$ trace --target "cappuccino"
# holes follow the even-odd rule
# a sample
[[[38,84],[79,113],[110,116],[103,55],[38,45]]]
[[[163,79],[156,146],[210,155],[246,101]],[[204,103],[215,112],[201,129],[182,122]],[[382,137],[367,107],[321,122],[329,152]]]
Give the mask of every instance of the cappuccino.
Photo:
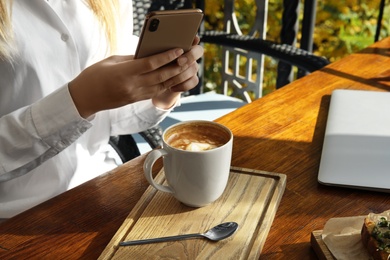
[[[233,143],[233,134],[229,129],[222,125],[215,122],[202,120],[196,120],[177,123],[164,131],[163,137],[162,148],[152,150],[147,156],[144,163],[144,174],[149,183],[156,189],[163,192],[170,193],[179,201],[188,206],[193,207],[201,207],[213,202],[221,196],[226,186],[229,177]],[[162,185],[155,182],[153,178],[153,165],[159,158],[163,158],[164,173],[167,185]]]
[[[194,123],[179,125],[171,129],[165,134],[164,138],[167,144],[168,144],[172,147],[183,150],[192,151],[204,151],[213,149],[221,146],[228,142],[230,138],[230,133],[221,128],[214,125],[206,122],[192,122]]]

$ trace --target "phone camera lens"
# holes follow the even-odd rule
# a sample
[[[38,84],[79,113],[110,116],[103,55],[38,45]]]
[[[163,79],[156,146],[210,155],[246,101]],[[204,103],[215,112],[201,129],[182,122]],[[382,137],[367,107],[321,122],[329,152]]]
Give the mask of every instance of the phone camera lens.
[[[155,19],[151,20],[149,27],[149,31],[153,32],[156,31],[159,25],[159,21],[160,22],[158,19]]]

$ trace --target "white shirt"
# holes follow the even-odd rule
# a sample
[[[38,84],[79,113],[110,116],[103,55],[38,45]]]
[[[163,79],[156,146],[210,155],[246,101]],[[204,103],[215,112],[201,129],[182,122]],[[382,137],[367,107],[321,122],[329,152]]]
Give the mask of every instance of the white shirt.
[[[69,94],[67,84],[85,68],[107,56],[107,42],[104,31],[100,27],[95,16],[82,0],[13,0],[12,19],[16,45],[19,54],[12,63],[0,61],[0,218],[8,218],[101,174],[111,169],[112,165],[105,164],[105,151],[110,135],[134,133],[144,130],[160,122],[169,113],[153,106],[151,99],[114,110],[99,112],[90,121],[80,117]],[[130,0],[121,0],[121,25],[118,31],[118,54],[133,54],[138,39],[132,36],[132,9]]]

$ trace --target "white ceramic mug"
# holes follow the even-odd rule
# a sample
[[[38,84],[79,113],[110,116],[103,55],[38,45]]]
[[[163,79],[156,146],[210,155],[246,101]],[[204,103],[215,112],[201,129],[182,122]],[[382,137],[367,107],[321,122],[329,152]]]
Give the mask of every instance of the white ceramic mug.
[[[209,121],[198,120],[182,122],[174,125],[165,130],[163,134],[163,142],[162,149],[156,149],[149,153],[144,163],[144,174],[149,183],[155,188],[161,191],[170,193],[178,200],[184,204],[193,207],[201,207],[211,203],[218,199],[224,191],[227,184],[230,170],[233,140],[233,134],[228,128],[220,124]],[[152,171],[153,164],[161,157],[163,157],[164,171],[168,186],[158,184],[153,180]],[[191,144],[188,143],[191,138],[195,138]],[[180,148],[172,146],[179,144]],[[209,149],[216,145],[217,147]],[[186,148],[191,150],[182,150]],[[183,141],[184,138],[187,142]]]

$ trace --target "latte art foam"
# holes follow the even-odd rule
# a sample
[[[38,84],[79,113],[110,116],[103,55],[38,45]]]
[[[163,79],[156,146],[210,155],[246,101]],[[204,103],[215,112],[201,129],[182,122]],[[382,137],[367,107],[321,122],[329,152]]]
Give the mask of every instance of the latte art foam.
[[[168,144],[173,147],[179,149],[189,151],[206,151],[214,149],[223,145],[229,141],[230,137],[229,133],[222,129],[213,125],[205,123],[193,123],[179,126],[173,129],[166,134],[165,139]]]
[[[204,141],[201,142],[196,140],[180,139],[182,140],[175,140],[175,142],[171,142],[170,145],[174,147],[182,150],[193,151],[204,151],[213,149],[219,146],[223,145],[224,144],[208,143]]]
[[[225,143],[221,140],[218,140],[212,139],[208,136],[199,133],[193,132],[183,132],[179,134],[177,133],[176,133],[170,136],[169,141],[168,141],[171,146],[176,148],[178,149],[190,151],[204,151],[213,149],[223,145]]]
[[[204,151],[213,149],[219,146],[216,145],[207,143],[192,142],[186,146],[185,150],[190,151]]]

